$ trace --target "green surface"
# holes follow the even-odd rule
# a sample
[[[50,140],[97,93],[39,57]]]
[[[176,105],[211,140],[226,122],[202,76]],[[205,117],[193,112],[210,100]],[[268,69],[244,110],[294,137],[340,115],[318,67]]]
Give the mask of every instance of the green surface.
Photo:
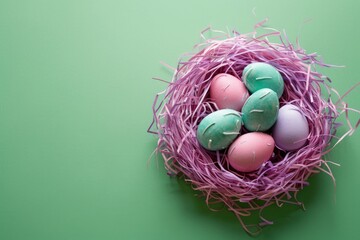
[[[333,86],[342,94],[359,80],[360,31],[358,25],[359,1],[299,1],[295,3],[287,1],[132,1],[100,0],[24,1],[2,0],[0,4],[0,240],[136,239],[249,239],[231,213],[209,211],[204,204],[183,181],[168,178],[160,162],[152,161],[148,168],[147,160],[156,144],[156,138],[146,133],[151,117],[151,107],[154,95],[166,86],[162,83],[151,80],[151,76],[170,79],[171,73],[159,64],[161,60],[175,66],[181,53],[188,52],[199,39],[199,32],[209,25],[221,30],[236,28],[242,32],[248,32],[257,21],[269,16],[269,26],[286,30],[291,42],[300,34],[301,45],[308,50],[320,53],[327,62],[347,66],[343,69],[322,70],[334,80]],[[333,169],[337,180],[336,192],[329,177],[324,174],[313,176],[310,184],[299,197],[304,200],[307,208],[306,212],[296,208],[275,209],[265,213],[275,221],[275,225],[264,229],[258,239],[353,239],[360,234],[358,223],[360,195],[360,164],[359,131],[338,146],[328,157],[343,166]],[[346,99],[352,107],[360,109],[360,89],[356,88]],[[252,13],[254,6],[256,17]]]

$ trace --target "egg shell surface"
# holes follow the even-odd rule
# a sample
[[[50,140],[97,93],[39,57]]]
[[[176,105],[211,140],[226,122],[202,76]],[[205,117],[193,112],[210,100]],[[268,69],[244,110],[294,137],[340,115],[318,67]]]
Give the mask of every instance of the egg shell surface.
[[[248,90],[253,93],[260,89],[265,88],[269,88],[276,92],[279,99],[283,93],[284,89],[284,82],[282,77],[280,73],[276,68],[269,64],[262,62],[256,62],[250,64],[245,67],[242,74],[242,78]]]
[[[239,112],[231,109],[224,109],[213,112],[208,115],[202,120],[198,126],[197,133],[197,138],[201,146],[209,150],[215,151],[227,148],[234,140],[240,133],[242,123],[242,119]]]
[[[277,147],[282,150],[291,151],[296,150],[300,148],[306,144],[307,138],[309,134],[309,127],[308,122],[302,111],[296,106],[291,104],[287,104],[280,108],[278,116],[277,121],[273,129],[273,136]]]
[[[242,114],[243,112],[242,118],[245,128],[250,131],[266,131],[272,127],[276,121],[278,113],[279,107],[279,101],[276,94],[273,90],[266,88],[257,91],[250,96],[245,103],[242,109]]]
[[[228,108],[240,111],[246,100],[249,96],[248,90],[244,84],[241,80],[229,74],[223,73],[215,76],[212,80],[210,86],[210,98],[215,102],[219,109],[224,109]]]
[[[258,132],[250,132],[242,135],[233,142],[229,148],[227,158],[231,166],[238,171],[243,172],[251,172],[257,170],[267,161],[271,158],[275,145],[274,139],[269,135],[264,133]]]

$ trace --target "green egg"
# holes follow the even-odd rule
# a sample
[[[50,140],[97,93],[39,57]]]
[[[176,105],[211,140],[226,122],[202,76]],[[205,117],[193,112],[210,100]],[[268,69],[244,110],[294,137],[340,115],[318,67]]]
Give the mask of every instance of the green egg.
[[[245,128],[250,131],[266,131],[271,128],[276,121],[278,115],[279,107],[279,101],[276,93],[272,90],[268,88],[264,88],[257,91],[250,96],[245,103],[242,109],[242,114],[243,112],[242,118]]]
[[[284,82],[282,77],[278,70],[274,67],[269,64],[261,62],[255,62],[257,63],[252,63],[246,66],[243,71],[242,75],[242,79],[244,83],[250,92],[253,93],[260,89],[267,88],[271,89],[277,93],[279,99],[283,93],[284,89]]]
[[[242,120],[239,112],[229,109],[223,109],[214,112],[206,116],[200,123],[197,130],[197,138],[200,144],[205,148],[213,151],[220,150],[224,149],[230,145],[240,133],[241,126],[242,124]]]

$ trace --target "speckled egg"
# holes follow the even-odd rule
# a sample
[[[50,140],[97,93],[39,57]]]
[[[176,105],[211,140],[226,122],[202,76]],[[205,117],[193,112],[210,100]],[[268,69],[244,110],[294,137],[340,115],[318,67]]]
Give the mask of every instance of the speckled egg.
[[[242,118],[245,128],[250,131],[266,131],[271,128],[276,121],[278,113],[279,107],[279,102],[276,94],[273,90],[266,88],[257,91],[250,96],[245,103],[242,109],[242,114],[243,112]]]
[[[209,150],[215,151],[224,149],[228,147],[240,133],[242,123],[242,119],[239,112],[229,109],[224,109],[213,112],[208,115],[202,120],[198,126],[197,133],[197,138],[201,146]]]
[[[270,159],[272,155],[275,146],[273,138],[269,135],[264,133],[258,132],[250,132],[242,135],[233,142],[230,147],[228,151],[227,158],[231,166],[238,171],[243,172],[251,172],[259,169],[262,165],[264,163]]]
[[[210,86],[210,96],[211,100],[215,102],[219,109],[223,109],[227,108],[236,110],[240,111],[242,107],[249,95],[247,88],[241,80],[229,74],[223,73],[215,76],[212,80]]]
[[[302,111],[296,106],[291,104],[287,104],[280,108],[277,121],[273,129],[273,136],[277,147],[282,150],[291,151],[296,150],[300,148],[306,144],[307,138],[309,134],[309,127],[308,122]]]
[[[256,92],[258,90],[263,88],[267,88],[271,89],[277,93],[278,98],[280,98],[284,90],[284,82],[282,77],[280,73],[276,68],[269,64],[262,62],[256,62],[250,64],[245,67],[242,74],[242,78],[248,90],[252,93]]]

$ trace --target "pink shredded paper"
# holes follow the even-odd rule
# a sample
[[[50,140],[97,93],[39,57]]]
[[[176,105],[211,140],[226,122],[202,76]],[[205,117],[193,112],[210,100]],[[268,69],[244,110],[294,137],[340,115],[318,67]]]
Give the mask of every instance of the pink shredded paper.
[[[215,32],[217,36],[209,39],[203,38],[203,42],[196,46],[197,52],[185,61],[180,61],[172,81],[164,92],[156,96],[153,107],[154,120],[148,131],[159,136],[157,151],[163,156],[165,166],[170,175],[182,175],[194,188],[203,194],[209,207],[213,203],[222,202],[235,214],[246,231],[250,232],[249,226],[244,223],[244,217],[248,216],[255,212],[260,212],[258,228],[273,223],[261,215],[262,210],[270,205],[295,204],[302,206],[301,202],[297,199],[297,192],[309,184],[307,180],[313,173],[325,172],[335,181],[329,166],[330,161],[324,160],[324,155],[346,136],[351,135],[355,130],[359,122],[354,126],[347,120],[348,131],[341,137],[335,137],[336,128],[341,124],[334,122],[341,113],[347,113],[349,109],[343,99],[330,85],[330,79],[316,71],[316,66],[331,67],[318,59],[318,55],[314,53],[308,54],[298,45],[291,44],[284,35],[277,31],[268,29],[268,33],[256,37],[256,32],[245,34],[234,32],[230,34]],[[266,62],[277,68],[283,77],[285,85],[284,93],[280,100],[280,106],[290,103],[298,106],[307,118],[309,125],[308,144],[295,152],[283,152],[276,149],[271,161],[266,162],[258,171],[251,173],[238,173],[227,164],[225,151],[210,152],[200,146],[196,137],[197,126],[204,117],[216,110],[216,105],[210,101],[208,94],[211,78],[220,73],[228,73],[241,79],[243,69],[252,62]],[[339,100],[335,103],[331,100],[330,94],[336,95]],[[278,39],[277,43],[268,41],[270,36]],[[334,136],[337,140],[334,144],[330,141]]]

